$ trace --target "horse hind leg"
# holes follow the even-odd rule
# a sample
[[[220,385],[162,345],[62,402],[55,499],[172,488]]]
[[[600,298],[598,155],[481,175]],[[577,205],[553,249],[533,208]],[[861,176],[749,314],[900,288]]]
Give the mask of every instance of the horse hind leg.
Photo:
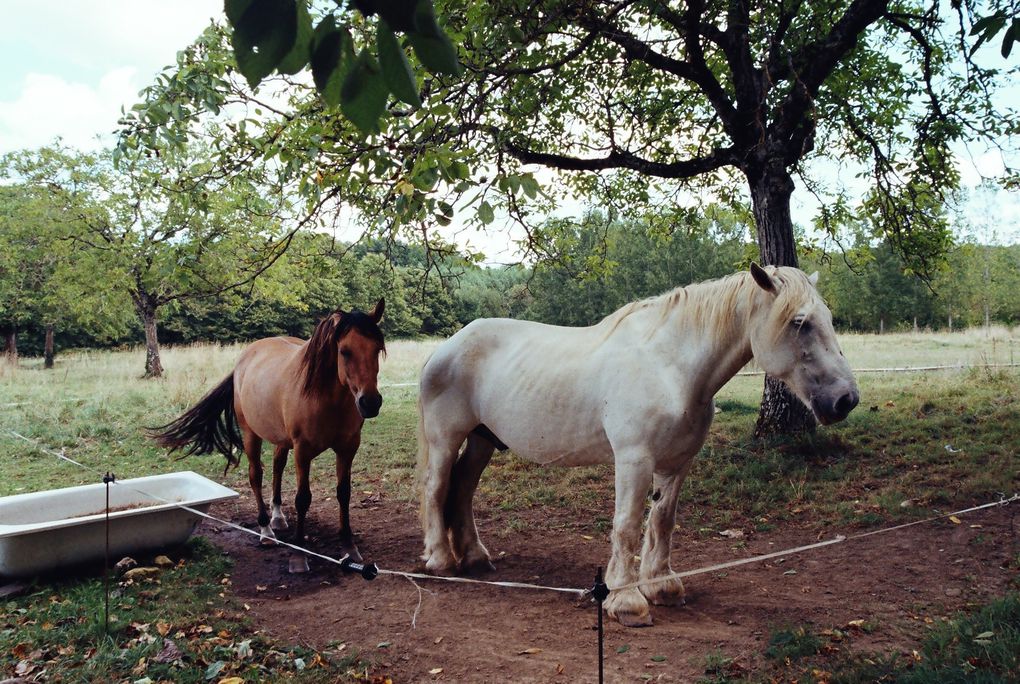
[[[690,461],[680,472],[670,476],[653,476],[653,486],[652,503],[641,554],[640,577],[642,581],[673,574],[670,564],[671,539],[675,523],[675,516],[680,490],[690,465]],[[643,585],[639,588],[648,601],[655,605],[680,605],[684,604],[685,590],[682,582],[678,577]]]
[[[473,432],[468,436],[465,448],[452,469],[449,489],[444,510],[446,523],[455,555],[459,557],[459,570],[463,573],[471,574],[493,570],[489,552],[479,539],[473,512],[473,498],[482,473],[489,462],[496,447],[493,442]]]
[[[285,530],[289,527],[287,519],[282,509],[282,481],[288,458],[289,447],[275,444],[273,460],[273,482],[272,515],[269,526],[272,530],[279,531]]]
[[[270,526],[270,516],[262,493],[263,481],[263,468],[261,457],[262,439],[250,430],[244,430],[242,438],[245,452],[248,459],[248,465],[249,483],[256,502],[258,514],[257,520],[260,530],[260,545],[272,545],[275,541],[276,537]]]

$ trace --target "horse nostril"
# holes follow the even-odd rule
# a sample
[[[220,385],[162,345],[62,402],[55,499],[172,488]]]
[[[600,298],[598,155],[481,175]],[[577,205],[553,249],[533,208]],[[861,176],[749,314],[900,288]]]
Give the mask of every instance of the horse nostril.
[[[849,392],[841,396],[836,402],[834,407],[837,415],[846,416],[855,408],[859,401],[859,395],[855,392]]]
[[[364,417],[374,417],[378,415],[382,402],[383,401],[381,395],[375,394],[377,395],[364,395],[358,399],[358,408]]]

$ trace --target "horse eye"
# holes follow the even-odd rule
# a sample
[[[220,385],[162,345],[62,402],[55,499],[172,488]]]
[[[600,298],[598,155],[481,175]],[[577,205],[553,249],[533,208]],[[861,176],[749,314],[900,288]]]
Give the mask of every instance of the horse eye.
[[[346,360],[346,359],[350,359],[352,356],[352,352],[348,349],[342,349],[340,352],[341,356]]]
[[[790,324],[791,326],[796,328],[802,332],[807,332],[811,330],[811,325],[809,321],[805,319],[794,319]]]

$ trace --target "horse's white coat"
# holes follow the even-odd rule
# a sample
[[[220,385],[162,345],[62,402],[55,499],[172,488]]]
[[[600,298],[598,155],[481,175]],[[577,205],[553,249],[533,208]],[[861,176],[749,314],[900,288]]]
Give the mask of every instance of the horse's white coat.
[[[785,381],[824,422],[842,419],[857,402],[856,384],[835,338],[829,313],[808,276],[795,269],[754,267],[751,272],[681,289],[627,305],[593,327],[571,328],[502,319],[476,320],[441,345],[426,364],[421,377],[419,455],[423,481],[422,502],[426,568],[436,573],[490,566],[488,553],[477,537],[471,503],[478,479],[492,454],[494,443],[474,429],[482,424],[520,457],[539,463],[574,466],[613,462],[615,466],[616,508],[607,583],[617,585],[670,573],[669,554],[677,497],[692,460],[704,442],[714,414],[713,395],[754,356],[766,372]],[[676,581],[611,594],[607,611],[627,625],[650,624],[648,601],[670,604],[682,601],[683,585]],[[653,502],[639,568],[632,562],[641,542],[641,522],[648,488],[654,487]]]

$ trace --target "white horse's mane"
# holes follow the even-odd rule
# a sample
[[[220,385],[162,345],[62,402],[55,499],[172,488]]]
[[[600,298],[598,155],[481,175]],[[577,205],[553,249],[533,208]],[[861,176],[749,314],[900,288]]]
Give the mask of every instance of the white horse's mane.
[[[656,308],[660,311],[652,330],[660,327],[677,307],[683,306],[685,310],[684,321],[705,326],[709,332],[725,336],[733,331],[735,321],[731,313],[737,308],[742,297],[752,296],[760,289],[746,270],[719,278],[678,287],[658,295],[628,303],[605,317],[596,325],[607,327],[606,336],[610,335],[627,317],[636,312]],[[821,302],[813,285],[802,271],[792,268],[767,267],[766,271],[778,283],[779,291],[770,315],[770,322],[775,330],[781,330],[783,325],[799,313],[807,313]]]

